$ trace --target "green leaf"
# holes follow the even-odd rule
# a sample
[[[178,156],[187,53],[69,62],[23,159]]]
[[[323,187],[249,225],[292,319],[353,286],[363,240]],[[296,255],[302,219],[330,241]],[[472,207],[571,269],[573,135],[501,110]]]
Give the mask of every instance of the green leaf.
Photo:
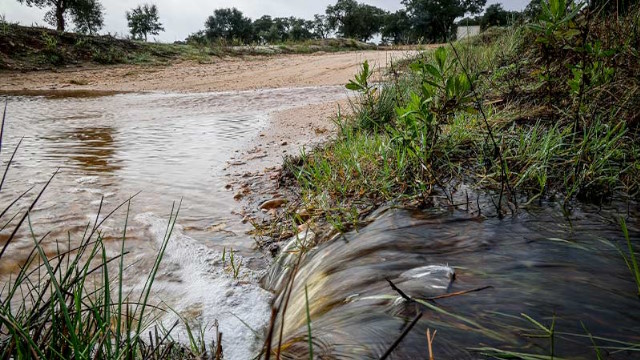
[[[434,55],[439,68],[441,73],[443,72],[444,68],[447,58],[447,51],[445,47],[440,47],[435,51]]]
[[[443,78],[443,77],[436,67],[432,65],[427,63],[428,64],[424,64],[424,69],[430,74],[434,77],[439,80],[442,80]]]
[[[348,90],[359,91],[363,89],[363,87],[362,86],[352,81],[350,81],[347,85],[346,83],[346,87]]]

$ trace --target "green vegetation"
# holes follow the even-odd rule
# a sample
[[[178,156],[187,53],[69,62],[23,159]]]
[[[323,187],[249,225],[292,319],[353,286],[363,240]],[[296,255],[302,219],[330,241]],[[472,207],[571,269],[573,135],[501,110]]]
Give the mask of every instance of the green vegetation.
[[[102,64],[138,63],[165,64],[174,59],[185,58],[201,54],[198,49],[170,44],[151,44],[117,39],[111,36],[92,36],[66,32],[62,33],[50,29],[26,27],[4,22],[2,25],[5,31],[0,34],[0,69],[30,70],[63,65],[90,62]]]
[[[501,216],[535,200],[560,200],[567,207],[575,200],[597,203],[613,199],[632,200],[640,195],[639,99],[638,24],[640,10],[636,7],[621,15],[618,23],[612,27],[606,13],[577,4],[552,0],[543,4],[539,20],[532,24],[487,32],[483,36],[426,53],[404,68],[391,69],[388,79],[376,85],[369,83],[370,66],[365,63],[360,73],[346,86],[358,94],[351,114],[338,114],[339,134],[336,140],[323,147],[286,162],[284,175],[294,180],[305,208],[313,210],[341,230],[356,222],[373,206],[390,200],[425,206],[431,205],[435,195],[444,196],[450,205],[454,205],[453,195],[461,183],[491,195],[497,215]]]
[[[354,40],[342,39],[332,39],[312,40],[296,43],[288,43],[281,46],[267,46],[233,47],[216,44],[208,45],[195,43],[191,44],[166,44],[117,39],[111,36],[92,36],[73,33],[61,33],[50,29],[26,27],[0,21],[0,69],[23,70],[35,70],[73,64],[91,63],[102,64],[129,64],[166,65],[172,62],[185,60],[203,63],[211,62],[221,56],[252,55],[267,55],[283,53],[310,53],[320,51],[330,52],[370,49],[376,48]]]
[[[158,35],[164,29],[159,21],[158,8],[154,5],[150,5],[147,4],[138,6],[130,11],[125,12],[131,34],[133,39],[144,39],[146,42],[149,34],[154,35]]]
[[[407,8],[392,13],[368,4],[360,3],[355,0],[337,0],[335,4],[327,6],[324,16],[317,13],[312,21],[293,17],[276,18],[266,15],[253,21],[236,8],[224,8],[215,10],[213,15],[206,20],[204,30],[191,35],[188,42],[236,44],[276,44],[289,41],[301,41],[315,39],[324,39],[334,32],[338,37],[355,39],[365,42],[380,34],[384,43],[403,44],[422,42],[435,42],[449,39],[453,34],[455,19],[468,13],[473,14],[481,12],[487,0],[406,0],[402,2]]]
[[[102,28],[103,24],[103,15],[104,9],[98,0],[19,0],[17,1],[30,7],[47,8],[51,8],[45,15],[44,20],[49,24],[55,26],[58,31],[66,31],[66,19],[69,15],[76,26],[75,30],[79,32],[93,34]]]
[[[626,223],[623,217],[620,221],[621,226],[626,242],[629,255],[625,255],[621,249],[618,249],[625,263],[630,271],[635,282],[636,283],[638,292],[637,293],[638,297],[640,297],[640,267],[637,258],[637,254],[631,241]]]

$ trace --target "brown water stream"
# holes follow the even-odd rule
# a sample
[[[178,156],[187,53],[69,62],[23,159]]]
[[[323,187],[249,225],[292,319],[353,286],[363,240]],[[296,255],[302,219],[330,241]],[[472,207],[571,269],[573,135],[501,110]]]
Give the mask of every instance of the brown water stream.
[[[210,326],[217,319],[225,335],[224,346],[227,357],[238,359],[248,358],[256,339],[253,333],[237,317],[255,329],[261,329],[268,322],[270,294],[259,287],[256,280],[267,265],[251,237],[244,233],[250,228],[233,211],[241,208],[225,186],[229,179],[228,161],[245,148],[266,124],[271,113],[288,108],[336,100],[346,96],[343,87],[311,87],[306,88],[196,94],[132,93],[97,97],[92,94],[60,92],[9,96],[2,155],[5,162],[20,139],[24,137],[2,190],[0,202],[8,204],[28,188],[35,187],[12,211],[23,211],[56,169],[61,169],[31,214],[35,232],[38,237],[51,232],[44,246],[51,255],[59,245],[64,250],[69,232],[73,243],[81,238],[84,227],[95,219],[101,199],[104,198],[102,216],[139,191],[131,205],[126,246],[130,266],[126,274],[127,286],[133,290],[141,286],[153,263],[174,201],[182,201],[177,227],[167,250],[155,289],[155,302],[165,302],[191,320]],[[0,265],[0,275],[4,282],[24,261],[34,244],[26,232],[11,243]],[[102,231],[116,256],[126,217],[126,207],[105,222]],[[221,252],[232,248],[238,252],[236,259],[244,264],[237,279],[220,264]],[[5,238],[10,226],[1,234]]]

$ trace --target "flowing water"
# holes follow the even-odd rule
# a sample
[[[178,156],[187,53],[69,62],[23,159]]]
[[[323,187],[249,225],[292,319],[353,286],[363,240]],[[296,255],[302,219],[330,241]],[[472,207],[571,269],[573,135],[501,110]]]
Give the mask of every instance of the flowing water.
[[[324,358],[378,358],[421,310],[423,316],[393,354],[394,358],[425,358],[427,353],[426,329],[438,330],[434,345],[435,359],[481,358],[472,348],[488,346],[523,352],[545,352],[549,341],[523,337],[537,329],[519,314],[523,313],[548,324],[556,315],[556,347],[558,354],[577,354],[577,358],[596,358],[581,322],[595,336],[640,343],[640,305],[630,273],[612,242],[622,246],[622,235],[614,213],[592,209],[574,211],[568,218],[552,204],[504,220],[475,218],[464,212],[415,212],[397,209],[380,211],[369,226],[313,248],[301,261],[284,321],[284,349],[287,358],[308,358],[305,287],[308,293],[315,354]],[[210,325],[217,319],[224,334],[223,343],[227,359],[249,359],[259,343],[248,326],[259,331],[267,326],[271,294],[257,285],[262,273],[248,268],[260,256],[238,217],[230,213],[235,207],[232,193],[224,189],[227,160],[259,133],[271,112],[291,106],[328,101],[344,97],[343,89],[330,87],[201,94],[122,94],[104,97],[10,96],[2,157],[7,160],[9,150],[24,136],[0,199],[5,204],[33,185],[36,192],[58,167],[60,171],[32,214],[37,235],[52,231],[51,239],[66,239],[67,232],[80,233],[95,217],[102,197],[106,212],[140,191],[131,204],[127,248],[133,260],[126,277],[132,290],[144,280],[163,236],[173,201],[182,199],[182,208],[156,286],[158,300],[165,301],[186,317]],[[11,245],[0,266],[1,275],[6,279],[25,258],[33,243],[26,237]],[[282,289],[296,256],[285,253],[264,279],[265,288]],[[419,299],[488,286],[485,290],[419,304],[406,302],[387,284],[386,277],[410,296]],[[221,264],[221,251],[231,247],[241,252],[244,266],[237,281]],[[124,227],[125,213],[120,211],[105,224],[105,234],[116,242]],[[610,350],[611,358],[633,358],[636,352]],[[638,221],[629,220],[634,242],[638,244]],[[597,339],[600,347],[624,345]],[[22,209],[33,196],[20,202]],[[55,243],[44,244],[52,252]]]
[[[292,107],[341,99],[346,95],[343,87],[311,87],[306,88],[196,94],[122,94],[98,97],[91,93],[66,94],[53,92],[44,96],[9,96],[2,155],[5,162],[20,139],[24,137],[2,190],[1,202],[7,204],[31,187],[35,188],[15,207],[23,210],[55,171],[60,170],[32,213],[32,220],[37,237],[52,231],[43,247],[50,253],[67,243],[67,232],[71,232],[72,241],[80,239],[85,226],[95,220],[101,200],[104,215],[136,193],[141,192],[132,200],[127,230],[126,250],[132,266],[127,271],[127,284],[132,290],[144,283],[163,237],[173,202],[182,200],[177,226],[164,258],[163,267],[154,288],[158,292],[155,300],[165,302],[189,318],[210,326],[218,319],[223,336],[223,344],[228,358],[241,359],[250,357],[254,334],[237,317],[255,329],[261,329],[268,322],[270,294],[259,287],[256,280],[261,273],[248,269],[261,258],[239,217],[230,212],[240,209],[231,192],[225,189],[228,160],[244,149],[266,124],[270,113]],[[29,236],[22,236],[11,244],[0,265],[0,274],[5,281],[25,260],[34,244]],[[126,215],[126,207],[105,222],[102,231],[111,244],[113,256],[117,253]],[[221,253],[232,248],[238,252],[244,264],[237,281],[220,263]],[[0,235],[4,240],[10,232],[4,230]]]
[[[525,314],[549,326],[555,314],[556,318],[555,356],[570,358],[596,358],[585,328],[594,336],[640,344],[640,299],[631,274],[613,243],[626,248],[616,214],[595,209],[575,211],[567,218],[560,209],[550,204],[522,212],[516,217],[503,220],[474,218],[465,212],[415,212],[397,209],[380,211],[369,226],[318,246],[308,252],[299,265],[284,321],[283,346],[286,358],[308,358],[306,286],[315,354],[321,358],[379,359],[420,311],[424,314],[391,356],[397,359],[424,359],[428,355],[426,329],[437,330],[433,350],[436,359],[466,359],[485,358],[471,348],[494,347],[510,351],[549,355],[549,340],[527,338],[524,334],[540,334],[540,329],[520,315]],[[286,255],[279,260],[281,265],[288,263],[289,267],[273,267],[265,286],[282,289],[298,256]],[[491,286],[483,290],[429,302],[425,305],[406,302],[385,280],[390,280],[402,291],[412,298],[423,299],[444,294]],[[604,350],[606,346],[623,347],[627,345],[598,339],[596,343],[613,359],[640,358],[638,344],[635,352]],[[640,240],[637,221],[628,220],[636,248]],[[276,326],[275,346],[278,340],[280,320]]]

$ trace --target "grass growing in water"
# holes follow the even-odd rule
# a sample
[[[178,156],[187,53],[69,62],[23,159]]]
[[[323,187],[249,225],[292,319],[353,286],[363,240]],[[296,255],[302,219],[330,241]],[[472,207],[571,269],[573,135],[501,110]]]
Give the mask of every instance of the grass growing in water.
[[[102,200],[94,222],[87,224],[79,243],[72,242],[70,233],[67,242],[53,240],[56,250],[54,256],[46,252],[44,242],[52,243],[48,233],[40,238],[36,237],[31,218],[32,211],[54,177],[55,173],[25,209],[18,210],[12,217],[8,215],[19,200],[29,193],[30,189],[5,206],[0,218],[4,224],[2,229],[10,232],[0,252],[0,261],[11,252],[12,242],[29,240],[34,245],[22,266],[0,289],[0,358],[73,359],[148,359],[166,359],[221,358],[220,337],[216,350],[207,353],[203,332],[196,342],[187,323],[192,347],[184,346],[174,340],[171,334],[178,322],[168,329],[157,323],[164,310],[148,301],[152,288],[181,206],[172,208],[166,231],[155,260],[142,289],[137,296],[123,289],[125,243],[131,198],[103,216]],[[126,204],[127,214],[120,244],[120,254],[116,256],[109,255],[101,227],[104,222]],[[19,142],[6,166],[0,185],[1,188],[20,144]],[[1,126],[3,132],[6,113],[6,104]]]
[[[625,219],[621,217],[620,222],[621,226],[626,242],[629,254],[628,258],[621,249],[618,249],[626,264],[629,269],[636,284],[637,288],[637,294],[640,299],[640,269],[637,258],[636,254],[637,254],[631,241]]]

